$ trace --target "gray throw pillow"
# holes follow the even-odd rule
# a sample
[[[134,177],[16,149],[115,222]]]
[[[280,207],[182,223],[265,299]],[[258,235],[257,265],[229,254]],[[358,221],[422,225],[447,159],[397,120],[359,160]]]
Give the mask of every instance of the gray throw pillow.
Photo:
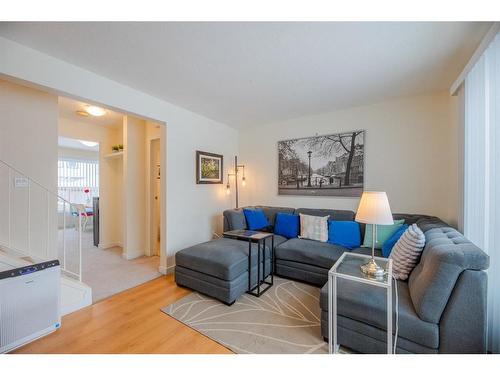
[[[412,224],[403,234],[394,246],[389,257],[393,260],[393,276],[399,280],[406,280],[411,272],[417,264],[420,258],[421,253],[425,245],[425,236],[421,229],[416,224]]]

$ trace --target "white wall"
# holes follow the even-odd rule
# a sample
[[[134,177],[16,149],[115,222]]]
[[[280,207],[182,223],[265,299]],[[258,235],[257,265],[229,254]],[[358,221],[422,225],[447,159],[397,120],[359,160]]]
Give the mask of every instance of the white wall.
[[[237,131],[228,126],[209,119],[81,68],[6,39],[0,37],[0,75],[31,85],[44,88],[54,93],[105,106],[115,110],[166,124],[161,130],[166,144],[163,148],[163,157],[162,175],[166,177],[165,195],[162,201],[162,217],[167,219],[163,221],[162,236],[162,249],[161,270],[165,271],[173,266],[173,254],[184,247],[210,239],[214,228],[220,227],[222,211],[232,205],[230,197],[225,197],[223,185],[195,185],[195,153],[196,149],[223,154],[225,158],[226,169],[231,160],[237,152],[238,142]]]
[[[62,157],[79,159],[88,160],[93,160],[98,161],[99,159],[99,151],[96,150],[96,151],[80,149],[64,147],[59,146],[58,149],[58,157],[60,158]]]
[[[57,195],[57,96],[33,89],[24,87],[0,80],[0,158],[45,187]],[[0,242],[8,246],[8,220],[10,212],[11,224],[11,247],[26,251],[30,248],[32,256],[44,258],[57,256],[56,236],[57,232],[56,200],[54,194],[49,197],[46,192],[35,184],[31,184],[30,187],[16,187],[12,180],[17,176],[11,173],[11,181],[6,167],[0,165],[0,228]],[[31,219],[28,225],[28,209],[31,214]],[[7,199],[11,191],[11,200]]]
[[[136,258],[145,254],[147,246],[146,223],[146,175],[146,122],[130,116],[125,116],[123,122],[123,142],[124,146],[123,169],[123,177],[124,237],[124,251],[123,256],[127,259],[131,259]]]
[[[453,225],[457,225],[458,185],[457,169],[458,159],[456,99],[444,93],[436,95],[413,97],[291,120],[242,131],[239,137],[241,162],[246,165],[247,188],[240,193],[242,204],[256,204],[298,207],[338,208],[356,210],[360,198],[281,196],[277,195],[277,142],[280,140],[365,129],[365,190],[382,190],[387,192],[393,212],[430,214],[438,216]]]
[[[100,224],[100,247],[105,248],[115,246],[122,246],[123,242],[123,226],[121,220],[123,216],[122,186],[123,184],[123,164],[121,159],[109,159],[104,157],[111,153],[111,146],[123,143],[121,124],[119,128],[108,126],[103,126],[77,121],[73,119],[59,118],[59,135],[64,137],[97,142],[99,143],[99,160]]]

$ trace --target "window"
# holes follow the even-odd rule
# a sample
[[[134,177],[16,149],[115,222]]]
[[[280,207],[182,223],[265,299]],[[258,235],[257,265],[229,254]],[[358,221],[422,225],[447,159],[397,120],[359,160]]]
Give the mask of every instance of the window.
[[[488,271],[488,350],[496,353],[500,352],[500,295],[497,290],[500,285],[500,130],[500,34],[497,34],[487,49],[468,74],[465,80],[465,125],[464,148],[464,235],[490,256],[490,265]]]
[[[68,158],[60,158],[58,161],[58,195],[71,203],[92,205],[92,197],[99,197],[99,165],[97,160],[91,160]]]

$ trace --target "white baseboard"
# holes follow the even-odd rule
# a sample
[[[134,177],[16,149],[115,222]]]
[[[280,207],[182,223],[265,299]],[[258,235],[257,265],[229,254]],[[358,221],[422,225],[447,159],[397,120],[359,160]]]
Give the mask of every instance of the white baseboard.
[[[170,267],[161,266],[160,264],[159,268],[159,272],[165,275],[166,275],[170,274],[174,272],[175,265],[169,266]]]
[[[83,308],[92,305],[92,290],[89,286],[82,282],[77,281],[63,275],[61,275],[61,314],[63,316]]]
[[[130,260],[145,256],[145,254],[143,253],[130,254],[130,253],[123,252],[122,254],[122,258],[127,259],[125,260]]]
[[[123,248],[123,244],[120,242],[114,242],[110,243],[99,243],[98,248],[102,249],[106,249],[114,247],[119,247]]]

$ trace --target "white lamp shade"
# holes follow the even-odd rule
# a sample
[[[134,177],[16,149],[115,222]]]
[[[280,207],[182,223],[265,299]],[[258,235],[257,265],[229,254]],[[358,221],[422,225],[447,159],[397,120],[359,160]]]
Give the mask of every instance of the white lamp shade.
[[[387,196],[385,192],[363,192],[358,208],[355,219],[358,222],[369,224],[386,225],[390,225],[394,224],[393,218]]]

